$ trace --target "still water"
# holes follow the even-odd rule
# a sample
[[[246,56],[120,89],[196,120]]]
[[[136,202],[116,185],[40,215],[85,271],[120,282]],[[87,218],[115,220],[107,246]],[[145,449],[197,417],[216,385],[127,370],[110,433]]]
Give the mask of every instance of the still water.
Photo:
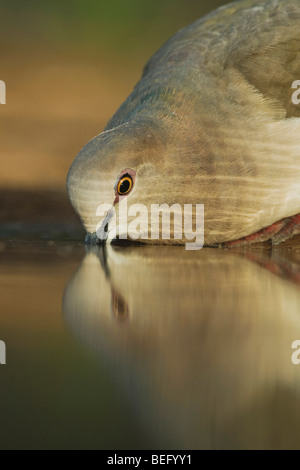
[[[300,367],[291,362],[293,340],[300,339],[300,243],[278,248],[260,247],[242,252],[205,248],[197,252],[188,252],[180,247],[114,247],[87,249],[82,244],[67,242],[11,242],[3,239],[0,243],[0,340],[5,341],[7,349],[7,365],[0,367],[0,448],[80,448],[119,449],[278,448],[300,448]]]

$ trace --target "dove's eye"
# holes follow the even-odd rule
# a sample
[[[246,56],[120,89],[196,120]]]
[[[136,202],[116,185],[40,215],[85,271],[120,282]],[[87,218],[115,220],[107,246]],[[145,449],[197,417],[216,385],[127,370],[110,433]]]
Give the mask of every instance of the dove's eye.
[[[127,195],[131,190],[133,186],[133,181],[132,177],[128,174],[126,174],[122,176],[118,183],[117,188],[117,193],[121,196]]]

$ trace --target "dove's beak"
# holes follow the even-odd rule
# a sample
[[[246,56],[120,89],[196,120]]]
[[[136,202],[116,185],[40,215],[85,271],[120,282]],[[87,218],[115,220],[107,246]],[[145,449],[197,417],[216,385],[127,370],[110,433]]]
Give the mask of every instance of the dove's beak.
[[[88,245],[95,245],[103,243],[103,241],[101,242],[102,241],[98,238],[97,233],[87,233],[85,239],[85,244]]]

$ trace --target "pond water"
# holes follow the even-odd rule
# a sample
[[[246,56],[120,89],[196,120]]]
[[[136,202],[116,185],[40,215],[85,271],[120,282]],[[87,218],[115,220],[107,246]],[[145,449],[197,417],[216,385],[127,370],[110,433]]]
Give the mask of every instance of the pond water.
[[[227,448],[300,448],[298,426],[300,422],[300,367],[292,363],[292,343],[300,337],[300,240],[278,247],[263,246],[241,251],[204,248],[200,251],[189,252],[180,247],[154,247],[146,246],[85,248],[78,240],[13,239],[6,236],[0,240],[0,340],[5,341],[7,353],[7,364],[0,366],[1,425],[0,430],[0,447],[4,449],[17,448],[178,449]]]

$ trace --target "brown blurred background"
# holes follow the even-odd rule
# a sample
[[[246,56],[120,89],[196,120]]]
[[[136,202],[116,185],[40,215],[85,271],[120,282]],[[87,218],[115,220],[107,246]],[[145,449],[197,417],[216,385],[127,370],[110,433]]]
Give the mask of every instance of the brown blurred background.
[[[8,0],[0,3],[0,28],[1,56],[0,79],[6,83],[6,105],[0,105],[0,239],[84,240],[83,229],[68,200],[65,188],[65,182],[70,165],[82,146],[102,131],[106,123],[132,90],[139,79],[145,64],[153,53],[171,36],[179,29],[226,2],[219,0],[152,0],[147,2],[138,0],[44,0]]]
[[[36,0],[10,0],[0,4],[0,19],[1,58],[0,79],[7,83],[7,104],[0,106],[1,133],[0,146],[1,169],[0,176],[0,188],[40,188],[64,188],[67,173],[70,165],[80,148],[90,139],[101,131],[111,116],[130,92],[140,77],[143,66],[150,56],[175,32],[212,9],[227,2],[216,0],[153,0],[149,1],[133,0],[47,0],[41,2]]]

